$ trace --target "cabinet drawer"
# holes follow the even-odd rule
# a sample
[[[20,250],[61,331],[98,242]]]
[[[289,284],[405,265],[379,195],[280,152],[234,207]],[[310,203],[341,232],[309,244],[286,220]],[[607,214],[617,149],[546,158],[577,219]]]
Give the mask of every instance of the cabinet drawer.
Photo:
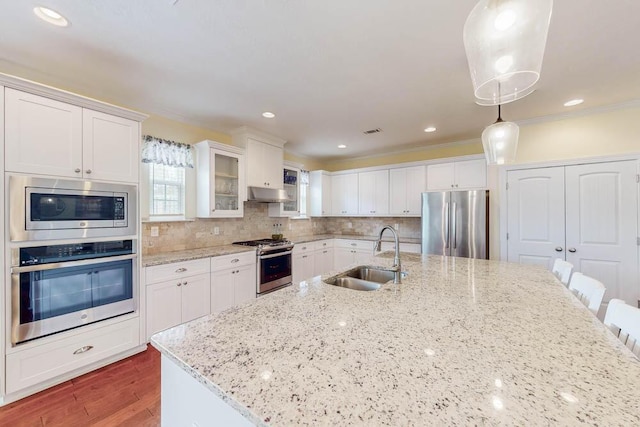
[[[339,239],[335,239],[335,247],[346,248],[356,249],[369,250],[373,251],[374,241],[364,240],[357,240]]]
[[[406,243],[400,242],[400,251],[410,253],[421,253],[421,245],[414,243]],[[381,249],[383,251],[395,251],[395,242],[382,242]]]
[[[210,272],[210,263],[209,258],[179,262],[147,267],[145,269],[145,282],[147,285],[164,281],[178,279],[186,277]]]
[[[315,248],[315,250],[318,250],[332,248],[334,247],[334,239],[326,239],[328,240],[323,240],[314,242]]]
[[[211,257],[211,271],[218,271],[232,267],[254,264],[256,263],[256,254],[253,250],[249,252],[246,252],[234,254],[215,257]]]
[[[304,253],[312,252],[315,248],[316,242],[307,242],[303,243],[295,244],[293,251],[293,255]]]
[[[7,393],[12,393],[48,380],[133,348],[139,344],[139,319],[135,318],[126,321],[96,329],[74,336],[40,346],[30,348],[24,351],[12,353],[6,356],[6,383]]]

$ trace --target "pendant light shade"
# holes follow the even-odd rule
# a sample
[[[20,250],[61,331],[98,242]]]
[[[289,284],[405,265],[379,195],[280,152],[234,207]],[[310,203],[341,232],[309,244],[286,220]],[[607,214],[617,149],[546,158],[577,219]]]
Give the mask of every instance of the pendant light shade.
[[[470,13],[465,24],[463,33],[464,43],[477,105],[499,105],[517,100],[533,92],[535,84],[539,79],[550,21],[553,0],[481,0]]]
[[[512,122],[506,122],[502,120],[499,107],[498,118],[495,123],[485,128],[482,134],[483,148],[488,164],[493,165],[500,165],[514,162],[518,145],[519,129],[518,125]]]

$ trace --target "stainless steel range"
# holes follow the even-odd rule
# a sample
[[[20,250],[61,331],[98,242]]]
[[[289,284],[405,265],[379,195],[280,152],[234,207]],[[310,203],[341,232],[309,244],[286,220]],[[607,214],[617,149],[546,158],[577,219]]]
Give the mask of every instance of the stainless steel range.
[[[248,241],[236,242],[233,244],[256,247],[257,259],[257,294],[259,295],[279,289],[292,284],[292,254],[294,245],[291,241],[284,239],[279,240],[266,239]]]

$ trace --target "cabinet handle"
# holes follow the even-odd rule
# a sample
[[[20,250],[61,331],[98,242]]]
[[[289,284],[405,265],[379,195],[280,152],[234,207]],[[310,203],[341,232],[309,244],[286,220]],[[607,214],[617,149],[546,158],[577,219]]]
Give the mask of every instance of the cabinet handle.
[[[84,346],[74,351],[73,354],[76,355],[85,353],[93,349],[93,346],[89,345],[88,346]]]
[[[186,281],[182,283],[185,287],[186,286],[188,285],[188,282]]]
[[[182,284],[183,283],[179,282],[177,284],[178,287],[182,286]]]
[[[555,251],[560,252],[564,251],[563,250],[563,248],[558,246],[558,247],[555,248]]]
[[[187,270],[187,268],[182,267],[177,269],[176,268],[175,272],[178,273],[186,272]]]
[[[569,248],[568,251],[572,253],[575,253],[577,251],[576,248]]]
[[[212,209],[212,212],[215,212],[215,209]]]
[[[85,172],[85,173],[90,174],[92,173],[92,170],[91,169],[87,169]]]
[[[75,171],[75,173],[80,173],[81,171],[81,169],[80,168],[76,168]]]
[[[357,244],[355,243],[351,243],[351,246],[357,246]]]
[[[240,259],[236,258],[232,260],[231,259],[231,263],[236,263],[240,261],[238,260]]]
[[[325,253],[325,254],[329,252],[326,250],[324,250],[323,253]]]

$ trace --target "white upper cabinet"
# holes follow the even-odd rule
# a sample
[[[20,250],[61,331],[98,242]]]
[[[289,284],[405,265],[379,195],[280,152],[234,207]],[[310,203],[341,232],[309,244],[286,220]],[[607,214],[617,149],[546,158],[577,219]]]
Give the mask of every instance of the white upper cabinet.
[[[300,169],[292,166],[284,166],[283,172],[280,177],[283,181],[283,186],[290,201],[278,203],[270,203],[269,205],[268,212],[270,217],[292,217],[300,215]]]
[[[126,182],[138,182],[140,127],[139,122],[132,120],[88,109],[29,93],[7,88],[5,92],[5,139],[6,153],[5,166],[7,171],[47,175]]]
[[[332,200],[332,215],[336,216],[349,215],[358,215],[358,173],[351,173],[331,176]]]
[[[83,109],[83,148],[82,152],[83,164],[83,177],[87,178],[103,180],[129,182],[137,182],[139,169],[139,145],[140,137],[139,122],[87,109]]]
[[[326,171],[319,170],[310,172],[310,183],[309,187],[310,207],[309,215],[316,217],[331,215],[332,211],[331,206],[331,175]]]
[[[198,174],[197,183],[197,216],[203,218],[239,217],[243,217],[243,206],[245,186],[244,157],[244,150],[240,148],[207,140],[194,145],[197,151]]]
[[[47,98],[7,88],[5,88],[5,165],[7,171],[71,177],[82,177],[82,108]]]
[[[459,190],[477,188],[486,188],[486,163],[484,159],[477,159],[473,160],[469,160],[445,163],[427,165],[427,188],[429,191],[440,190]]]
[[[284,152],[283,147],[286,141],[284,140],[247,127],[243,127],[232,131],[235,146],[245,147],[245,152],[247,165],[246,172],[246,185],[252,187],[262,187],[279,189],[283,189],[283,184]]]
[[[391,169],[389,172],[389,189],[390,205],[389,210],[391,215],[398,216],[421,216],[421,193],[426,191],[426,175],[425,166],[416,166],[414,167]]]
[[[389,170],[378,170],[380,171],[364,172],[358,174],[358,213],[361,215],[385,215],[389,213]]]

